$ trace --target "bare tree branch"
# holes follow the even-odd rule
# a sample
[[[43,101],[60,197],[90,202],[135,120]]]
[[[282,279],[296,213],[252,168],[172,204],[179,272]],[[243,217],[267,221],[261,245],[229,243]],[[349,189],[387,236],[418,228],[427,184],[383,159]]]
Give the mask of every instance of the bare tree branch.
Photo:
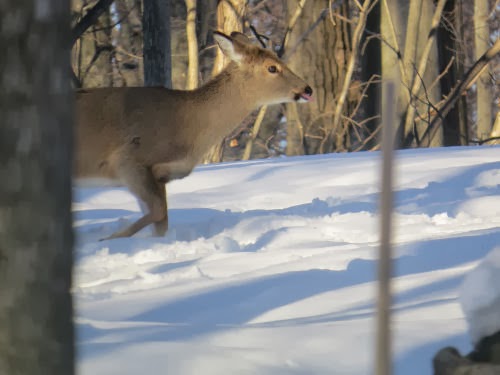
[[[89,27],[96,23],[97,19],[110,7],[114,0],[99,0],[72,29],[71,44],[72,47],[74,44]]]
[[[284,53],[286,45],[288,44],[288,39],[298,19],[302,13],[304,7],[307,0],[300,0],[299,4],[298,4],[294,14],[291,19],[285,32],[284,37],[279,50],[277,53],[278,57],[282,57]]]
[[[481,56],[465,75],[464,79],[452,90],[439,110],[440,115],[434,117],[430,124],[422,136],[422,146],[428,147],[437,130],[442,124],[442,120],[453,107],[460,96],[464,92],[477,80],[481,73],[487,66],[490,61],[498,54],[500,53],[500,39],[497,39],[494,45]]]
[[[342,89],[339,96],[335,110],[334,116],[330,133],[326,137],[330,139],[327,144],[333,140],[333,134],[339,126],[342,112],[349,88],[356,63],[362,34],[365,27],[369,9],[371,4],[371,0],[365,0],[359,15],[359,19],[352,38],[352,52],[348,62],[347,69],[345,75]],[[322,154],[324,151],[322,148],[321,150]]]
[[[70,47],[72,48],[75,43],[83,34],[87,29],[97,22],[97,19],[107,10],[114,0],[99,0],[80,20],[72,29],[71,34],[71,41]],[[71,78],[73,83],[76,88],[81,88],[83,84],[71,68]]]
[[[259,111],[258,115],[254,123],[252,133],[251,131],[251,136],[247,143],[241,160],[249,160],[250,158],[254,142],[260,130],[261,125],[263,121],[265,114],[267,110],[267,105],[264,105]]]
[[[267,44],[264,42],[264,38],[267,42],[270,39],[263,35],[258,33],[256,29],[253,25],[250,25],[249,27],[252,32],[257,40],[261,44],[262,48],[267,48]]]
[[[316,20],[311,25],[297,40],[297,41],[293,47],[289,49],[289,50],[283,58],[283,59],[286,63],[290,58],[297,50],[299,46],[307,37],[323,20],[326,16],[329,10],[325,8],[320,14]]]

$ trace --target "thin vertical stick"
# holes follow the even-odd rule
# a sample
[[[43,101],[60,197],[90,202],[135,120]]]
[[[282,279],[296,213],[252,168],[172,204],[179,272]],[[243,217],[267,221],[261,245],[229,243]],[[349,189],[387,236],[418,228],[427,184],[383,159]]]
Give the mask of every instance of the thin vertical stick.
[[[381,240],[378,267],[378,284],[377,327],[376,352],[376,375],[391,375],[392,371],[391,360],[390,308],[391,306],[391,291],[390,287],[391,275],[391,226],[393,199],[392,186],[393,173],[392,169],[394,136],[394,127],[396,123],[394,120],[395,110],[395,94],[394,83],[388,82],[386,87],[383,105],[383,112],[382,153],[383,157],[382,170],[382,188],[380,204],[381,216]]]
[[[243,155],[241,159],[242,160],[249,160],[250,158],[255,139],[257,138],[261,126],[265,115],[267,110],[267,105],[265,105],[260,109],[254,124],[254,126],[249,139],[247,142]]]

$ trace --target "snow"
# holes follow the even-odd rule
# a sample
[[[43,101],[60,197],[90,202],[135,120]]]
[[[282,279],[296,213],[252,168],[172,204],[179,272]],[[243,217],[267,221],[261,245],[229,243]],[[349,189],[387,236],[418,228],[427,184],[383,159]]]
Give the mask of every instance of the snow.
[[[123,188],[75,188],[74,221],[77,238],[74,290],[78,341],[78,371],[79,375],[144,374],[368,374],[373,372],[375,296],[378,231],[379,153],[356,153],[272,159],[201,166],[191,175],[168,186],[170,231],[165,238],[152,238],[147,228],[133,238],[97,241],[140,217],[140,209],[134,198]],[[397,153],[394,252],[395,265],[393,318],[395,374],[431,374],[431,358],[440,347],[452,345],[467,353],[471,348],[466,319],[460,307],[476,312],[493,300],[488,290],[500,285],[497,273],[487,287],[476,288],[478,275],[459,302],[459,289],[465,277],[500,241],[500,147],[469,147],[402,151]],[[481,266],[483,270],[494,270],[496,259]]]
[[[478,343],[481,338],[492,335],[500,330],[500,247],[497,247],[487,255],[483,261],[471,272],[467,276],[461,288],[460,298],[460,302],[468,323],[470,335],[474,343]]]

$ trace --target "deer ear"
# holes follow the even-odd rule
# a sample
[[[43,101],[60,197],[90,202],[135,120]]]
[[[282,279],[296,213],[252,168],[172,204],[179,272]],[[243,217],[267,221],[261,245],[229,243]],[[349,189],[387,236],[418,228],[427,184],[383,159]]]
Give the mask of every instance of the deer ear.
[[[215,30],[214,34],[214,38],[218,44],[225,56],[235,62],[239,63],[243,60],[243,55],[241,52],[241,48],[238,48],[238,46],[235,46],[235,41],[231,37]]]
[[[249,38],[244,34],[239,32],[231,32],[231,34],[230,35],[233,41],[236,41],[242,44],[251,44],[251,42]]]

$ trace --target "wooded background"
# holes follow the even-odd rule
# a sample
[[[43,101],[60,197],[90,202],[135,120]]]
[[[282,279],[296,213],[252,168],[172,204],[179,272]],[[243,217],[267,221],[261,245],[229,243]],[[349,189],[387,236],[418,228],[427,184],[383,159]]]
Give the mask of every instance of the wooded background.
[[[499,97],[500,57],[500,0],[217,0],[73,0],[71,8],[72,30],[68,26],[69,5],[66,0],[27,1],[5,0],[0,2],[0,46],[3,52],[0,62],[0,211],[0,295],[0,349],[0,370],[1,374],[74,374],[74,339],[70,288],[72,263],[71,200],[71,123],[73,100],[66,74],[70,62],[67,55],[67,41],[71,40],[73,85],[79,87],[159,85],[190,90],[204,83],[220,70],[225,62],[212,41],[212,30],[237,31],[269,40],[269,46],[314,88],[315,101],[309,104],[266,107],[253,114],[207,156],[206,161],[217,161],[288,155],[375,150],[380,148],[382,82],[390,80],[396,83],[398,119],[395,143],[399,148],[482,144],[498,142],[500,137]]]
[[[397,110],[399,119],[395,143],[398,148],[473,145],[498,142],[500,134],[499,100],[500,56],[500,0],[492,0],[255,0],[72,0],[73,36],[72,63],[75,86],[88,87],[160,85],[179,89],[193,89],[207,81],[222,68],[224,61],[213,42],[212,31],[242,31],[257,41],[257,35],[313,87],[315,101],[306,105],[290,104],[265,108],[253,114],[208,155],[205,161],[216,161],[336,152],[347,152],[379,149],[380,112],[383,80],[396,81],[398,99]]]

